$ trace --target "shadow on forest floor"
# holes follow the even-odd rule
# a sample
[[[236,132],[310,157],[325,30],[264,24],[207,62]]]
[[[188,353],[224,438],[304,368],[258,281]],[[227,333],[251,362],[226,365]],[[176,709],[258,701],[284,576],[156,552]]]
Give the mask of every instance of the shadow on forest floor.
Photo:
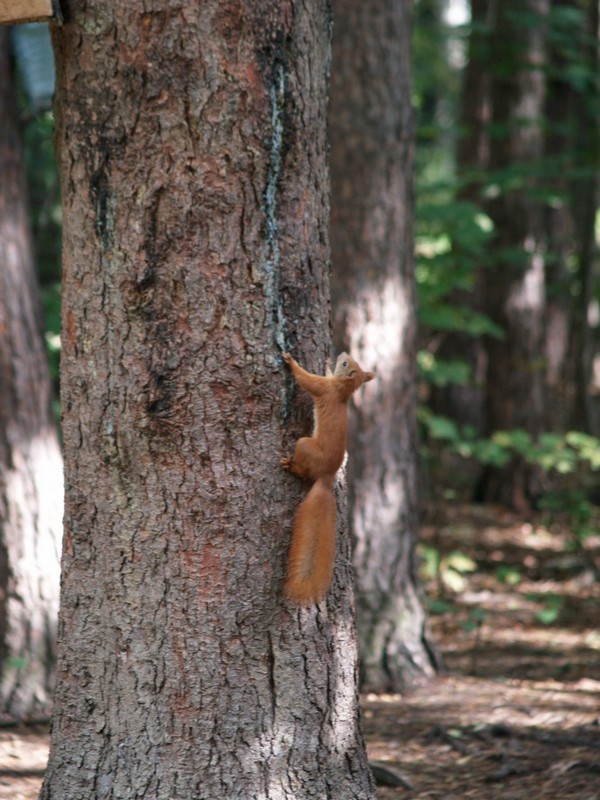
[[[388,763],[400,773],[407,785],[395,788],[378,787],[378,799],[437,800],[600,800],[600,536],[588,539],[584,552],[570,552],[568,530],[548,531],[541,519],[524,522],[499,510],[482,507],[444,508],[444,517],[423,530],[423,560],[433,636],[445,660],[446,676],[407,696],[367,696],[363,702],[365,730],[370,758]],[[0,800],[33,800],[37,797],[47,754],[47,730],[20,728],[0,731]],[[441,573],[430,568],[438,556],[441,560]]]
[[[370,758],[387,762],[398,770],[410,787],[379,788],[378,798],[469,800],[600,800],[600,537],[588,538],[583,552],[570,551],[568,530],[548,531],[541,519],[525,522],[502,511],[483,507],[447,508],[445,518],[424,529],[422,539],[427,593],[432,612],[430,619],[433,636],[444,657],[447,675],[408,696],[368,696],[364,702],[364,723]],[[437,558],[442,567],[441,573],[430,568]]]

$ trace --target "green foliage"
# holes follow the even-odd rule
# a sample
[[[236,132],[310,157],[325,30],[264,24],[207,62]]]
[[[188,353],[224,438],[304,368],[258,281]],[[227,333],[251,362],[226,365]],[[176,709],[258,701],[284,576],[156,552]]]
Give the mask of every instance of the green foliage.
[[[470,366],[466,362],[459,360],[446,361],[437,359],[431,352],[422,349],[417,355],[417,364],[420,376],[433,385],[440,387],[446,386],[450,384],[465,384],[469,381],[471,374]]]
[[[31,120],[25,125],[23,135],[24,152],[30,200],[32,225],[36,254],[36,260],[42,285],[55,285],[60,277],[60,268],[62,217],[58,171],[53,152],[52,136],[54,121],[51,112],[45,112]]]
[[[412,35],[413,93],[413,103],[418,112],[419,118],[418,135],[421,141],[435,141],[444,129],[453,123],[460,87],[460,69],[451,57],[451,51],[456,49],[455,44],[462,36],[462,31],[448,26],[443,19],[444,0],[416,0],[414,5]]]
[[[464,553],[459,551],[453,551],[442,559],[440,565],[440,574],[444,585],[448,588],[455,592],[463,591],[466,585],[466,580],[465,576],[476,571],[477,566],[474,560]]]
[[[473,458],[482,464],[501,467],[507,464],[512,456],[510,449],[494,439],[479,438],[475,430],[469,426],[460,426],[454,421],[447,417],[434,414],[429,408],[421,406],[418,410],[418,418],[423,427],[425,435],[433,439],[447,443],[457,453],[465,458]]]
[[[475,561],[466,554],[460,551],[453,551],[442,557],[438,549],[429,545],[420,544],[419,549],[419,554],[421,562],[420,569],[423,579],[438,580],[443,588],[449,589],[454,592],[461,592],[465,586],[465,576],[470,573],[475,572],[477,568]],[[444,607],[439,609],[434,613],[443,613],[448,608]]]
[[[8,659],[8,663],[10,667],[16,670],[21,671],[27,667],[29,663],[29,658],[22,656],[13,656]]]
[[[26,657],[13,655],[8,657],[3,664],[3,671],[5,678],[7,674],[22,672],[28,665],[29,661]]]
[[[600,529],[600,516],[588,496],[580,475],[600,471],[600,439],[578,431],[570,431],[564,434],[556,433],[545,433],[535,440],[525,430],[498,431],[488,438],[479,437],[474,429],[468,426],[460,426],[449,418],[434,414],[427,407],[421,407],[417,412],[426,437],[445,443],[456,453],[466,459],[472,459],[482,465],[488,465],[500,468],[505,466],[517,457],[537,466],[556,479],[554,488],[542,496],[538,501],[540,509],[547,511],[553,519],[562,517],[571,535],[571,546],[576,549],[580,548],[587,537],[597,534]],[[520,573],[513,568],[503,567],[497,571],[498,580],[512,585],[520,579]],[[573,481],[577,475],[578,486],[564,485],[566,479]]]
[[[427,607],[430,614],[439,615],[449,612],[451,612],[455,610],[453,605],[444,599],[428,596],[426,598]]]
[[[474,458],[482,464],[501,467],[509,463],[514,456],[519,456],[529,463],[537,465],[547,472],[554,472],[560,475],[572,474],[582,467],[595,471],[600,469],[600,439],[578,431],[570,431],[564,434],[556,433],[544,433],[536,441],[526,430],[498,431],[488,438],[480,438],[472,427],[459,425],[449,418],[435,414],[425,407],[421,407],[418,412],[418,417],[427,435],[433,439],[445,441],[460,455],[466,458]]]
[[[432,330],[461,331],[473,336],[490,335],[496,337],[502,337],[502,330],[487,317],[473,308],[472,295],[474,288],[476,265],[486,261],[485,250],[493,229],[491,221],[476,204],[456,199],[456,187],[449,184],[438,184],[422,190],[417,206],[417,260],[415,272],[419,304],[419,317],[421,324]],[[458,291],[462,292],[465,298],[464,302],[457,304],[455,296]]]
[[[549,73],[551,77],[556,77],[570,84],[575,91],[580,93],[593,94],[598,85],[598,76],[593,64],[586,56],[586,50],[590,54],[597,45],[595,37],[586,31],[586,18],[583,9],[572,5],[553,5],[550,12],[548,30],[549,42],[556,55],[556,67],[551,63],[549,67]]]
[[[58,382],[60,347],[60,291],[62,215],[58,171],[53,152],[52,135],[54,121],[51,112],[45,112],[28,121],[23,130],[23,142],[31,211],[32,228],[36,260],[40,283],[45,325],[45,336],[51,373],[54,380]]]
[[[485,24],[449,31],[442,22],[442,0],[416,0],[413,62],[420,129],[417,152],[416,276],[420,319],[424,348],[418,357],[420,376],[427,385],[443,387],[454,384],[466,385],[474,379],[467,363],[457,360],[446,362],[436,357],[437,345],[450,332],[501,338],[504,332],[478,309],[475,299],[475,280],[487,280],[487,271],[519,265],[531,256],[521,247],[498,247],[492,219],[483,211],[499,196],[525,194],[551,210],[572,204],[575,181],[588,180],[598,172],[598,137],[583,136],[576,103],[582,101],[592,122],[600,112],[600,79],[594,59],[597,37],[591,29],[589,12],[585,4],[554,3],[543,25],[548,38],[547,58],[534,68],[543,70],[548,81],[548,116],[523,123],[540,127],[551,145],[553,137],[559,137],[560,147],[547,147],[543,158],[513,161],[502,168],[458,174],[455,155],[460,88],[457,63],[448,53],[467,34],[474,48],[485,55],[489,50],[489,37],[498,33]],[[558,477],[572,475],[582,468],[596,470],[600,465],[599,441],[580,432],[546,433],[534,441],[525,430],[500,431],[486,438],[426,409],[419,410],[423,431],[431,438],[448,444],[454,451],[481,464],[502,467],[517,456]],[[546,285],[547,296],[565,300],[581,291],[577,244],[567,253],[553,253],[551,240],[545,256],[548,266],[564,258],[562,270],[547,271],[553,282]],[[518,40],[506,46],[504,59],[490,65],[496,74],[511,74],[524,57]],[[516,31],[540,27],[540,16],[513,6],[507,10]],[[560,115],[552,114],[553,91],[565,92],[565,87],[580,99]],[[511,133],[513,122],[496,122],[488,128],[492,147]],[[578,528],[584,528],[585,507],[580,507]]]
[[[562,516],[570,532],[571,538],[571,546],[575,549],[580,549],[587,538],[598,533],[599,529],[598,515],[593,505],[588,499],[584,489],[579,487],[569,487],[556,489],[547,493],[540,501],[540,508],[550,513],[553,517]]]
[[[421,323],[439,331],[454,331],[463,332],[473,336],[491,335],[497,338],[502,338],[502,329],[497,326],[486,316],[475,311],[467,305],[454,305],[448,302],[429,302],[425,295],[426,291],[421,293],[422,297],[419,316]]]
[[[550,625],[556,622],[559,616],[563,606],[563,598],[559,595],[552,593],[544,594],[528,593],[527,599],[537,602],[542,602],[543,606],[536,614],[536,619],[544,625]]]
[[[439,550],[437,548],[424,544],[420,544],[419,547],[420,569],[422,576],[426,579],[433,579],[439,576],[441,557]]]
[[[507,565],[500,565],[496,570],[495,574],[496,578],[499,582],[509,586],[516,586],[521,582],[522,578],[521,572],[517,568]]]
[[[460,626],[462,629],[468,632],[479,631],[484,622],[485,622],[486,614],[485,610],[479,607],[477,607],[470,610],[468,616],[467,620],[463,621]]]

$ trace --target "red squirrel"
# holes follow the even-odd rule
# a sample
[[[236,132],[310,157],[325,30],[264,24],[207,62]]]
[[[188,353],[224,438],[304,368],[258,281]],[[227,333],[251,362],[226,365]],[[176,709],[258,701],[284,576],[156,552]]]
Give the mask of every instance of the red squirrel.
[[[335,517],[336,509],[333,489],[334,479],[345,455],[348,415],[348,402],[351,396],[360,386],[374,377],[374,372],[365,372],[346,352],[338,356],[333,374],[328,367],[325,377],[305,371],[288,353],[283,353],[283,359],[291,368],[296,382],[310,394],[314,401],[315,424],[312,437],[303,437],[297,441],[293,456],[281,458],[281,465],[296,476],[315,482],[298,509],[294,522],[289,554],[285,594],[297,603],[319,602],[327,592],[332,579],[335,549]]]

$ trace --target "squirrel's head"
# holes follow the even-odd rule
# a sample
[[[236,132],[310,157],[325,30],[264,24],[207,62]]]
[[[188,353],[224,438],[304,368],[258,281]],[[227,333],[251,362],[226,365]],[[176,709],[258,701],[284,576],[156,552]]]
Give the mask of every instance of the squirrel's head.
[[[352,392],[363,384],[371,380],[375,377],[373,372],[367,372],[363,371],[357,362],[346,353],[344,352],[337,357],[334,373],[334,377],[352,378],[353,386]]]

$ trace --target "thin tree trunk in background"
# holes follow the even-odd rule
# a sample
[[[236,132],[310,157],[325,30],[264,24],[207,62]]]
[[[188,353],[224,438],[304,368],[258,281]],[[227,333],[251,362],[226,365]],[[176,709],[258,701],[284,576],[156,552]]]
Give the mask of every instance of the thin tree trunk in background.
[[[600,63],[600,4],[595,0],[585,6],[586,23],[584,35],[587,39],[582,44],[586,65],[592,77],[586,91],[579,92],[575,99],[575,118],[576,132],[574,145],[580,174],[571,184],[571,206],[577,244],[576,253],[578,290],[575,302],[571,343],[570,359],[574,364],[575,378],[574,383],[575,393],[572,426],[600,436],[600,413],[590,394],[594,356],[598,349],[590,323],[590,312],[594,296],[595,261],[597,254],[595,225],[599,200],[600,178],[600,135],[599,92],[595,81]]]
[[[471,0],[471,27],[460,103],[459,132],[456,157],[457,174],[462,185],[457,198],[482,205],[482,177],[489,166],[490,148],[489,126],[491,115],[490,35],[496,0]],[[467,362],[470,368],[471,378],[466,384],[453,384],[443,387],[431,387],[431,406],[437,413],[448,416],[461,425],[469,424],[482,434],[485,428],[485,391],[486,353],[481,337],[475,337],[463,331],[450,331],[443,334],[435,356],[441,360],[459,360]],[[473,265],[473,288],[468,292],[455,289],[450,299],[451,305],[472,307],[480,313],[484,312],[485,266],[479,263]],[[455,243],[452,249],[458,259],[463,256]]]
[[[469,38],[467,61],[464,73],[459,122],[460,132],[457,149],[457,157],[458,167],[462,172],[470,170],[479,173],[488,167],[490,152],[489,126],[491,111],[490,34],[496,6],[499,0],[471,0],[471,30]]]
[[[545,138],[545,157],[548,165],[552,164],[552,174],[547,177],[557,197],[556,201],[546,205],[544,225],[547,233],[548,257],[546,261],[545,385],[553,400],[547,405],[545,425],[548,430],[564,430],[569,418],[573,399],[574,361],[568,357],[573,298],[571,288],[572,284],[571,269],[575,234],[572,207],[569,201],[569,170],[577,156],[573,153],[573,128],[574,92],[565,74],[565,64],[558,48],[553,48],[550,41],[548,56],[549,69],[547,97],[545,111],[547,132]]]
[[[46,717],[50,713],[55,664],[55,643],[59,587],[59,558],[63,499],[62,460],[51,405],[51,383],[43,341],[38,286],[34,268],[21,140],[9,58],[8,32],[0,29],[0,501],[0,661],[2,673],[0,693],[0,712],[20,719]]]
[[[553,0],[552,11],[563,14],[562,26],[557,22],[549,53],[549,74],[551,82],[548,88],[546,154],[554,158],[552,185],[558,189],[559,199],[546,212],[550,256],[547,266],[547,384],[553,400],[548,409],[550,428],[562,430],[569,427],[597,433],[597,422],[591,391],[593,351],[593,334],[589,316],[594,296],[595,219],[598,202],[598,160],[600,156],[597,77],[598,67],[598,2],[582,5],[576,0]],[[564,11],[571,12],[565,20]]]
[[[492,85],[493,114],[490,165],[497,175],[496,196],[489,200],[487,210],[495,225],[493,244],[498,259],[487,271],[485,291],[487,315],[506,332],[502,340],[487,337],[486,407],[488,431],[523,429],[535,438],[542,430],[545,417],[544,371],[545,251],[542,204],[532,193],[536,186],[535,166],[540,163],[544,142],[542,122],[545,95],[546,23],[550,0],[505,0],[498,4],[492,47],[493,80]],[[543,490],[541,471],[519,457],[503,469],[489,468],[483,476],[481,488],[482,499],[525,510]]]
[[[357,610],[363,687],[377,691],[397,690],[421,682],[435,673],[437,663],[429,640],[416,570],[415,549],[418,534],[415,353],[416,327],[413,265],[412,192],[414,136],[409,73],[410,3],[405,0],[362,2],[358,0],[336,0],[330,118],[332,174],[332,243],[335,328],[338,349],[347,349],[362,364],[376,369],[376,379],[369,393],[358,398],[349,440],[350,517],[357,582]]]
[[[229,5],[217,0],[196,4],[162,3],[156,11],[140,0],[73,0],[68,24],[53,33],[58,62],[57,133],[65,218],[62,380],[67,497],[60,626],[59,676],[49,766],[41,796],[46,800],[146,798],[164,800],[334,797],[338,800],[370,800],[374,794],[358,720],[356,650],[347,536],[340,537],[334,587],[324,602],[301,609],[283,599],[282,586],[293,515],[306,488],[279,466],[295,441],[293,381],[279,354],[287,348],[309,369],[322,370],[329,351],[329,267],[326,108],[330,21],[326,2]]]

